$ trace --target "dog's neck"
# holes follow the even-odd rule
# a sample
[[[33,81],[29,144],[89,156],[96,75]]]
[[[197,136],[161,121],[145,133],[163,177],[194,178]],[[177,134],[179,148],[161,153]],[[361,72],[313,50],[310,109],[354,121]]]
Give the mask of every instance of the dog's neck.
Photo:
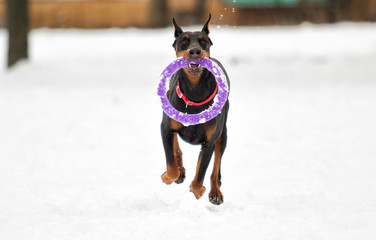
[[[180,71],[182,71],[181,77],[182,76],[179,80],[180,87],[183,93],[192,101],[199,102],[203,101],[209,97],[213,92],[215,89],[216,85],[216,81],[213,75],[206,69],[204,69],[200,75],[194,76],[190,74],[185,69]]]
[[[194,75],[190,73],[189,72],[186,68],[183,68],[184,71],[187,76],[189,81],[190,81],[191,85],[196,86],[198,83],[202,74],[203,73],[196,75]]]

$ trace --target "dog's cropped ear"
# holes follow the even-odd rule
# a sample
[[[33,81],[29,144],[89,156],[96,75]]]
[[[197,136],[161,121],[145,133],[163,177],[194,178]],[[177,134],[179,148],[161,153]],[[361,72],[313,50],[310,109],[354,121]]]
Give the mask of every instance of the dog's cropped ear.
[[[201,31],[207,35],[208,36],[209,36],[210,31],[209,30],[209,25],[211,18],[211,14],[209,14],[209,18],[203,27]],[[213,44],[210,38],[208,37],[208,38],[210,42],[211,45],[213,45]]]
[[[209,14],[209,18],[205,24],[202,29],[202,33],[203,32],[207,35],[209,35],[210,31],[209,30],[209,25],[211,18],[211,14]]]
[[[178,26],[174,18],[172,20],[174,28],[174,37],[177,38],[181,33],[182,35],[183,31],[180,27],[181,26]]]
[[[174,28],[174,34],[175,40],[172,46],[173,46],[174,49],[176,49],[177,38],[183,33],[183,30],[179,27],[181,26],[178,26],[174,18],[173,17],[172,21]]]

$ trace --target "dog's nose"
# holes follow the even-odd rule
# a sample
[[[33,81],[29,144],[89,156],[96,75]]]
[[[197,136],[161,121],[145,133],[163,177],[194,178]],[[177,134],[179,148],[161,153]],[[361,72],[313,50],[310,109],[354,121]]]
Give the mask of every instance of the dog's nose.
[[[189,54],[190,58],[195,59],[196,59],[200,58],[201,54],[201,49],[199,48],[192,48],[189,50]]]

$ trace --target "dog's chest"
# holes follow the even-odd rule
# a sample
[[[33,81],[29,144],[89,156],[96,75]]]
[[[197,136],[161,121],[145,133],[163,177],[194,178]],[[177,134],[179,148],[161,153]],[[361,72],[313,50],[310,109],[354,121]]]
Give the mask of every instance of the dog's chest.
[[[185,141],[191,144],[201,144],[205,142],[206,142],[206,132],[203,126],[200,124],[201,125],[197,125],[185,127],[181,128],[178,132],[179,136]]]

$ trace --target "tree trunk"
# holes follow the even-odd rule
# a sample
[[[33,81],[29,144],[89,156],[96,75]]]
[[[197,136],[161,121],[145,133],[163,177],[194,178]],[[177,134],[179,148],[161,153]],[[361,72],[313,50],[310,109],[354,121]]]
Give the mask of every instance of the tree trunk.
[[[205,16],[205,11],[206,1],[204,0],[196,0],[196,4],[197,8],[196,17],[197,24],[203,23],[201,22],[203,21],[209,16]]]
[[[338,21],[338,10],[339,2],[342,0],[329,0],[328,3],[327,7],[327,11],[328,19],[329,23],[334,23]]]
[[[170,17],[168,13],[167,0],[152,0],[151,3],[150,16],[149,23],[150,27],[155,28],[160,28],[168,26],[170,23]]]
[[[29,28],[28,5],[28,0],[6,0],[7,6],[6,12],[7,18],[7,27],[9,35],[8,50],[8,67],[13,66],[17,61],[28,58],[28,34]]]

